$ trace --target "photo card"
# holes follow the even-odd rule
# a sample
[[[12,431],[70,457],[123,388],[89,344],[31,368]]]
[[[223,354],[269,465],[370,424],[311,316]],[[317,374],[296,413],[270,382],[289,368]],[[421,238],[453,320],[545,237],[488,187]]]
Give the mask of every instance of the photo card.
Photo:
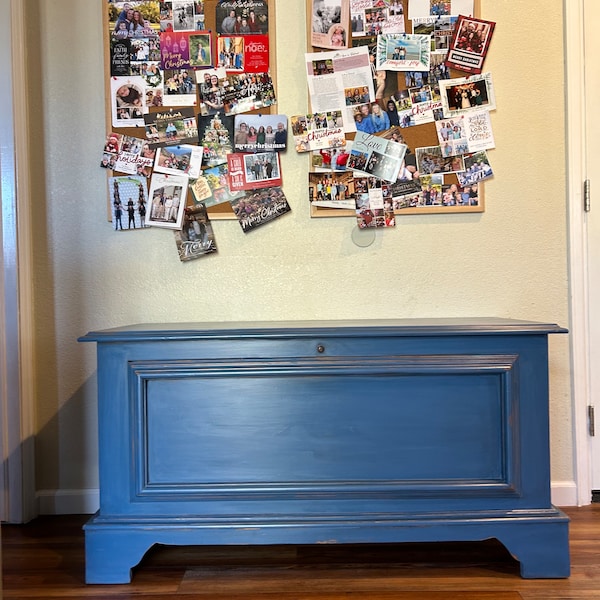
[[[412,20],[423,17],[430,17],[428,16],[441,17],[451,15],[471,15],[474,11],[474,0],[411,0],[408,4],[408,18]]]
[[[145,115],[144,119],[146,135],[152,149],[164,146],[187,144],[193,145],[198,143],[198,130],[195,113],[193,107],[182,107],[180,108],[164,108]]]
[[[429,71],[431,56],[431,36],[427,35],[409,34],[404,33],[400,34],[379,34],[377,40],[377,48],[376,65],[378,70],[401,71]]]
[[[273,150],[278,152],[285,151],[287,146],[287,116],[279,114],[247,114],[243,115],[235,115],[234,120],[234,152],[258,152],[262,151]]]
[[[459,115],[451,119],[443,119],[435,122],[436,129],[443,156],[445,157],[461,155],[468,153],[468,145],[467,132],[465,122],[464,115]]]
[[[372,228],[395,227],[395,220],[392,200],[389,194],[389,187],[385,186],[381,179],[374,177],[369,177],[355,176],[355,211],[357,220],[357,224],[360,229]]]
[[[121,77],[111,77],[111,102],[112,122],[113,128],[132,127],[142,127],[144,124],[144,115],[147,111],[145,102],[146,86],[145,80],[140,76],[125,76]]]
[[[199,202],[203,202],[207,207],[231,201],[244,196],[244,191],[232,192],[229,187],[229,180],[227,163],[203,170],[198,178],[190,182],[190,187],[194,201]]]
[[[349,48],[350,33],[346,25],[350,20],[350,9],[349,0],[312,0],[312,12],[311,37],[310,42],[313,47],[332,49]]]
[[[198,137],[200,144],[204,148],[204,152],[202,162],[202,167],[211,167],[225,163],[227,160],[227,155],[233,151],[233,142],[234,120],[233,116],[226,116],[223,111],[210,116],[197,115],[198,133]]]
[[[267,0],[253,0],[249,2],[246,0],[222,0],[217,4],[216,11],[216,19],[217,33],[225,35],[239,34],[248,35],[267,34],[269,30],[269,17]]]
[[[114,230],[119,231],[141,229],[145,227],[146,206],[148,197],[146,178],[139,176],[134,175],[130,176],[117,176],[108,178],[108,187],[112,209],[112,223]]]
[[[253,191],[246,192],[244,196],[231,202],[232,209],[238,219],[244,233],[251,231],[288,213],[291,209],[281,187],[272,187]]]
[[[426,175],[450,173],[457,173],[465,170],[464,160],[463,156],[445,156],[443,155],[441,146],[433,146],[429,147],[424,147],[416,148],[416,157],[418,170],[421,175],[421,179]]]
[[[381,179],[392,182],[398,178],[407,147],[405,144],[381,137],[357,131],[347,163],[347,168],[351,170],[369,174]]]
[[[276,104],[275,93],[270,73],[227,73],[224,68],[196,71],[200,101],[200,115],[210,115],[223,110],[226,115],[234,115],[270,106]]]
[[[201,168],[204,148],[200,146],[181,144],[183,145],[175,145],[159,147],[156,151],[156,155],[154,165],[154,172],[158,172],[175,175],[184,174],[192,178],[198,178]]]
[[[208,217],[206,206],[202,203],[198,203],[186,207],[184,211],[182,230],[174,232],[179,258],[182,262],[187,262],[217,251],[216,243],[212,225]]]
[[[445,207],[479,206],[480,201],[479,196],[479,186],[476,184],[469,185],[464,187],[455,183],[450,184],[444,184],[442,187],[442,200],[441,205]]]
[[[211,36],[210,32],[195,32],[189,36],[189,41],[190,47],[189,51],[190,55],[190,66],[195,69],[198,68],[206,68],[212,66],[212,49]]]
[[[352,172],[347,171],[345,172],[309,172],[309,200],[312,206],[323,208],[344,209],[354,210],[355,206],[354,193],[355,195],[354,177]]]
[[[303,115],[299,115],[290,117],[290,122],[295,144],[295,148],[298,153],[308,152],[324,148],[337,148],[345,146],[346,142],[341,111],[330,111]]]
[[[120,149],[113,168],[121,173],[134,174],[138,173],[138,166],[141,164],[146,164],[146,162],[141,160],[154,156],[153,150],[149,149],[149,143],[142,139],[131,136],[123,135],[121,140]]]
[[[204,30],[205,24],[205,13],[204,0],[161,0],[160,5],[160,31],[172,32],[177,31],[183,31]]]
[[[103,150],[100,166],[103,168],[114,169],[115,164],[120,151],[123,135],[115,132],[110,132],[107,135]]]
[[[149,202],[149,209],[146,213],[146,217],[145,221],[146,225],[180,230],[182,228],[183,214],[187,196],[188,184],[189,179],[187,175],[173,175],[158,173],[153,173],[150,181]]]
[[[460,15],[458,19],[451,38],[445,63],[448,67],[467,72],[477,74],[481,73],[491,40],[495,25],[495,22]]]
[[[440,92],[444,118],[451,118],[467,112],[484,109],[490,111],[496,109],[496,104],[491,72],[481,74],[468,77],[443,80],[439,80]]]
[[[347,170],[347,165],[350,155],[352,147],[352,140],[347,140],[345,146],[340,148],[329,148],[316,150],[311,153],[311,171],[319,173],[332,171],[343,172]]]
[[[217,68],[223,68],[228,72],[260,73],[269,71],[269,37],[266,35],[253,35],[249,36],[239,35],[230,36],[222,35],[217,38]]]
[[[227,159],[229,174],[229,188],[233,192],[279,186],[282,184],[279,153],[272,151],[267,152],[250,154],[237,153],[228,155]]]
[[[174,106],[178,107],[185,106],[196,106],[197,102],[197,88],[194,76],[194,72],[191,68],[171,69],[166,68],[163,73],[164,75],[164,91],[162,99],[163,106]]]
[[[108,25],[111,37],[121,39],[154,36],[158,34],[160,26],[160,12],[158,0],[130,0],[126,1],[116,1],[106,3],[108,20]]]
[[[488,158],[486,151],[481,151],[464,157],[465,168],[463,172],[457,174],[458,181],[463,186],[469,186],[486,180],[493,177],[493,171]]]

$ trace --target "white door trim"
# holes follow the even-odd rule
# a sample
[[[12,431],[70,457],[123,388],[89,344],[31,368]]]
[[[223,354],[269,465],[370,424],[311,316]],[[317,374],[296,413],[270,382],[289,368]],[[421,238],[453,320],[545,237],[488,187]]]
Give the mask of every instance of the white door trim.
[[[566,87],[566,133],[569,254],[570,336],[572,363],[571,387],[573,411],[574,465],[577,487],[578,506],[591,503],[591,449],[587,426],[587,409],[590,399],[589,356],[589,326],[587,272],[588,259],[587,244],[587,227],[583,205],[583,183],[586,178],[585,151],[586,138],[585,113],[585,66],[584,5],[586,0],[564,0],[564,28]]]
[[[34,457],[35,422],[34,413],[34,388],[33,315],[31,231],[31,208],[29,180],[27,98],[27,69],[25,49],[26,34],[24,6],[20,0],[0,0],[0,13],[11,17],[0,21],[0,104],[3,108],[0,117],[0,198],[2,206],[1,220],[2,264],[0,268],[0,397],[2,467],[0,471],[0,519],[16,523],[28,521],[36,515]]]

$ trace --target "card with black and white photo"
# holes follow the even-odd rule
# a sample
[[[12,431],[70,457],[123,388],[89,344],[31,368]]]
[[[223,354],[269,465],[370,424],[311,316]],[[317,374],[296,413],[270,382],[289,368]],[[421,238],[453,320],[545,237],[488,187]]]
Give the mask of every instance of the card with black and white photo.
[[[183,213],[187,197],[188,183],[189,179],[187,175],[173,175],[157,173],[153,173],[150,183],[149,198],[149,207],[145,217],[145,221],[146,225],[181,230],[183,219]]]
[[[347,28],[347,24],[350,18],[350,11],[349,0],[312,0],[311,46],[329,49],[349,48],[349,43],[350,33]]]

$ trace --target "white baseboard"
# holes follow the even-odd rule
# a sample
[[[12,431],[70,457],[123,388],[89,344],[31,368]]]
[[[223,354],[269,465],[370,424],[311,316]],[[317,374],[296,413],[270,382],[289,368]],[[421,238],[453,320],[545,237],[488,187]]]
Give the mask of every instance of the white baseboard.
[[[563,507],[578,506],[578,499],[577,486],[574,481],[553,481],[551,484],[551,498],[552,504],[558,507]],[[590,498],[590,504],[591,502],[591,496]]]
[[[93,514],[99,509],[99,489],[74,490],[42,490],[37,493],[38,511],[40,515],[88,514]],[[574,481],[552,482],[551,489],[552,503],[556,506],[577,506],[577,487]]]

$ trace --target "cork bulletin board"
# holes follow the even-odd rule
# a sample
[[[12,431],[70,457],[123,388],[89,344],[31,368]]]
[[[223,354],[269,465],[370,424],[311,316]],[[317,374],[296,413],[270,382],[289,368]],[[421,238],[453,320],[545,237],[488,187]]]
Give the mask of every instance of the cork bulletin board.
[[[351,0],[349,13],[342,13],[343,30],[348,33],[347,47],[369,46],[375,102],[384,108],[393,101],[395,111],[401,114],[412,106],[416,123],[392,125],[386,130],[375,134],[376,136],[403,142],[412,154],[419,148],[426,148],[440,145],[436,123],[432,121],[419,123],[419,104],[414,101],[416,95],[427,89],[428,99],[441,107],[439,80],[447,79],[466,79],[465,85],[485,86],[486,81],[482,75],[472,75],[444,65],[445,53],[438,50],[448,49],[451,42],[451,32],[447,31],[444,24],[450,17],[440,16],[412,21],[409,17],[409,0],[388,1],[364,0]],[[376,68],[377,40],[376,32],[380,33],[382,29],[372,25],[382,13],[387,20],[394,18],[404,20],[404,33],[408,38],[413,33],[431,35],[431,44],[438,52],[431,51],[431,63],[428,71],[395,71]],[[484,212],[484,183],[475,184],[477,191],[476,203],[446,205],[440,204],[415,206],[407,195],[405,203],[394,203],[394,215],[416,214]],[[322,5],[320,0],[306,0],[307,36],[307,52],[313,56],[313,68],[321,68],[313,53],[332,53],[333,47],[313,46],[313,42],[324,36],[315,33],[316,12],[323,7],[327,10],[327,0]],[[328,156],[320,157],[318,152],[314,152],[309,160],[309,199],[316,199],[318,182],[323,181],[321,163]],[[317,206],[311,202],[311,217],[326,217],[355,216],[356,210]],[[444,186],[456,185],[459,190],[465,187],[460,185],[456,173],[444,174]],[[353,179],[340,175],[335,176],[337,181],[347,188],[349,194],[354,194]],[[472,17],[481,18],[479,0],[474,0]],[[350,141],[355,138],[356,133],[346,133],[345,138]],[[489,41],[494,24],[489,24],[490,32]]]
[[[489,113],[496,108],[492,74],[483,69],[495,26],[480,14],[480,0],[305,0],[307,52],[297,63],[278,65],[276,51],[276,0],[99,0],[103,3],[106,98],[106,119],[109,126],[101,166],[107,168],[109,218],[117,230],[164,226],[174,232],[181,261],[217,250],[211,220],[238,219],[244,234],[289,212],[280,165],[280,151],[307,154],[306,209],[312,217],[348,217],[356,219],[358,228],[394,227],[401,215],[448,213],[479,213],[485,211],[483,182],[494,175],[486,153],[495,147]],[[307,115],[279,115],[277,96],[277,66],[303,74],[298,81],[308,89]],[[190,247],[198,250],[194,256],[183,255]]]
[[[217,20],[222,21],[228,10],[219,8],[220,2],[216,0],[204,0],[200,2],[174,2],[173,5],[194,5],[193,17],[196,21],[195,28],[207,32],[211,47],[206,66],[216,63],[218,51],[220,25]],[[139,138],[145,138],[144,128],[140,126],[132,127],[112,127],[111,86],[111,40],[114,23],[110,18],[110,10],[106,8],[112,3],[105,0],[99,0],[102,5],[103,15],[105,73],[106,121],[111,131],[122,134]],[[268,32],[268,52],[269,72],[276,94],[277,84],[275,23],[276,19],[276,0],[261,0],[257,2],[252,0],[232,0],[228,3],[235,6],[238,18],[256,6],[259,14],[261,5],[266,5],[268,12],[268,25],[264,24],[263,31]],[[235,216],[229,202],[224,202],[207,208],[208,215],[211,220],[226,219],[234,219]],[[250,114],[277,114],[277,104],[249,111]],[[192,107],[196,113],[200,111],[197,101]],[[158,108],[150,106],[149,113],[158,112]],[[109,208],[109,221],[112,217],[110,205]],[[173,104],[172,108],[176,110],[178,106]],[[177,19],[176,10],[173,18]]]

